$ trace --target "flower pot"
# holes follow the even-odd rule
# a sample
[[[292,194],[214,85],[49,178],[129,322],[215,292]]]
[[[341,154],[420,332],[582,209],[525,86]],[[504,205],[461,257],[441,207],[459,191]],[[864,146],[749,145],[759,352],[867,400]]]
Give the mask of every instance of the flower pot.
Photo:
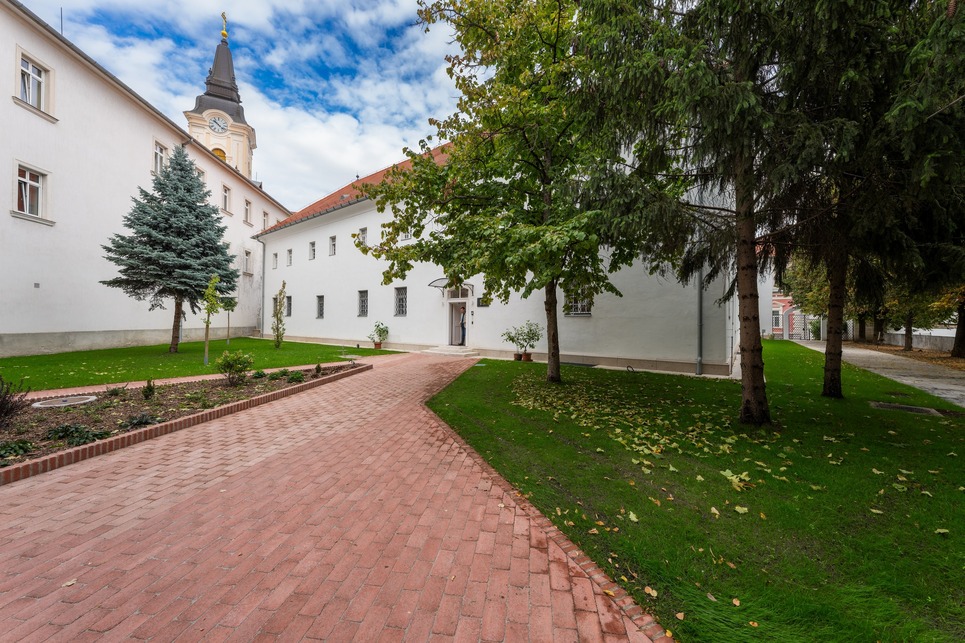
[[[522,355],[522,361],[532,362],[532,356],[529,352],[524,352]]]
[[[522,358],[522,354],[520,353],[514,353],[514,357],[513,355],[515,361],[520,361]]]
[[[381,349],[382,345],[382,342],[381,342],[375,341],[377,342],[373,342],[375,350],[376,349]]]

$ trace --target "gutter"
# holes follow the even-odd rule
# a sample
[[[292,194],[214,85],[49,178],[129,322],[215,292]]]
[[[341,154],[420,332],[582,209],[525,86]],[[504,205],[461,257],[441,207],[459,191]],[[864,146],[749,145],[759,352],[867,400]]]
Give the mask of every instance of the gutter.
[[[697,284],[697,350],[695,374],[699,376],[703,374],[703,295],[703,267],[699,272]]]

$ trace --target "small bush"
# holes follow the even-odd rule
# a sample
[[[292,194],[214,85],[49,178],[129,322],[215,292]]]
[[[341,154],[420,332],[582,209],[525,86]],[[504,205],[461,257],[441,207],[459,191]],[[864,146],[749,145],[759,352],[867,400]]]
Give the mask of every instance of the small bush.
[[[105,392],[105,395],[109,397],[118,397],[123,395],[127,387],[127,383],[123,386],[115,387],[108,387]]]
[[[305,378],[303,372],[299,371],[295,371],[290,373],[287,378],[288,383],[299,383],[304,382]]]
[[[125,428],[132,428],[151,425],[163,422],[163,418],[144,413],[132,416],[125,422],[121,423],[121,426]]]
[[[141,391],[142,395],[145,400],[149,400],[153,398],[156,392],[156,388],[152,379],[148,379],[145,385]]]
[[[289,374],[288,369],[283,369],[270,373],[267,378],[272,381],[280,379],[287,378]]]
[[[35,445],[29,440],[20,440],[6,441],[0,442],[0,458],[7,458],[25,455],[35,450]]]
[[[252,356],[241,351],[237,351],[233,353],[226,351],[215,361],[218,371],[225,375],[229,386],[236,386],[244,383],[248,371],[251,367],[254,360]]]
[[[92,431],[86,426],[74,424],[64,424],[48,431],[45,437],[48,440],[64,440],[68,446],[80,446],[110,436],[110,431]]]
[[[25,398],[31,389],[23,389],[23,380],[15,386],[10,382],[5,381],[0,375],[0,427],[5,426],[18,414],[28,407],[32,403]]]
[[[317,364],[314,369],[314,371],[313,378],[317,378],[321,376],[322,370],[323,370],[320,364]]]
[[[211,402],[206,391],[202,390],[186,394],[184,397],[185,401],[196,405],[206,409],[214,407],[215,403]]]
[[[252,377],[254,379],[261,379],[266,377],[267,375],[264,370],[259,369],[253,372]]]

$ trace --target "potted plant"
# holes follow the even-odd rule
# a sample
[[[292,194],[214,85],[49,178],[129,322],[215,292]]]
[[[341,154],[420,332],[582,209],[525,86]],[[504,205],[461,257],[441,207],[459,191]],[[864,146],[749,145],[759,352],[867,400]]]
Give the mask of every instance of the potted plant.
[[[532,356],[527,349],[533,349],[542,337],[542,327],[534,321],[527,321],[517,329],[517,336],[519,344],[522,350],[522,361],[532,361]]]
[[[502,338],[516,347],[516,351],[514,354],[514,360],[519,361],[522,359],[522,355],[523,349],[522,344],[519,338],[519,328],[513,327],[508,329],[502,333]]]
[[[368,335],[369,339],[373,342],[375,349],[381,349],[382,343],[387,339],[389,332],[389,328],[383,323],[378,320],[375,324],[373,332]]]

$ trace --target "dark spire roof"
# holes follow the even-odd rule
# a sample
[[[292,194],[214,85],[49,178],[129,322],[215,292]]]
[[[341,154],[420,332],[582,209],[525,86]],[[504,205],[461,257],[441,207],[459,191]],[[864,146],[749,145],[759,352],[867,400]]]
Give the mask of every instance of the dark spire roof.
[[[226,36],[221,41],[217,47],[213,65],[210,69],[206,81],[206,91],[201,95],[197,97],[195,107],[191,111],[199,114],[209,109],[217,109],[226,113],[236,122],[246,124],[244,113],[237,84],[235,78],[231,54]]]

